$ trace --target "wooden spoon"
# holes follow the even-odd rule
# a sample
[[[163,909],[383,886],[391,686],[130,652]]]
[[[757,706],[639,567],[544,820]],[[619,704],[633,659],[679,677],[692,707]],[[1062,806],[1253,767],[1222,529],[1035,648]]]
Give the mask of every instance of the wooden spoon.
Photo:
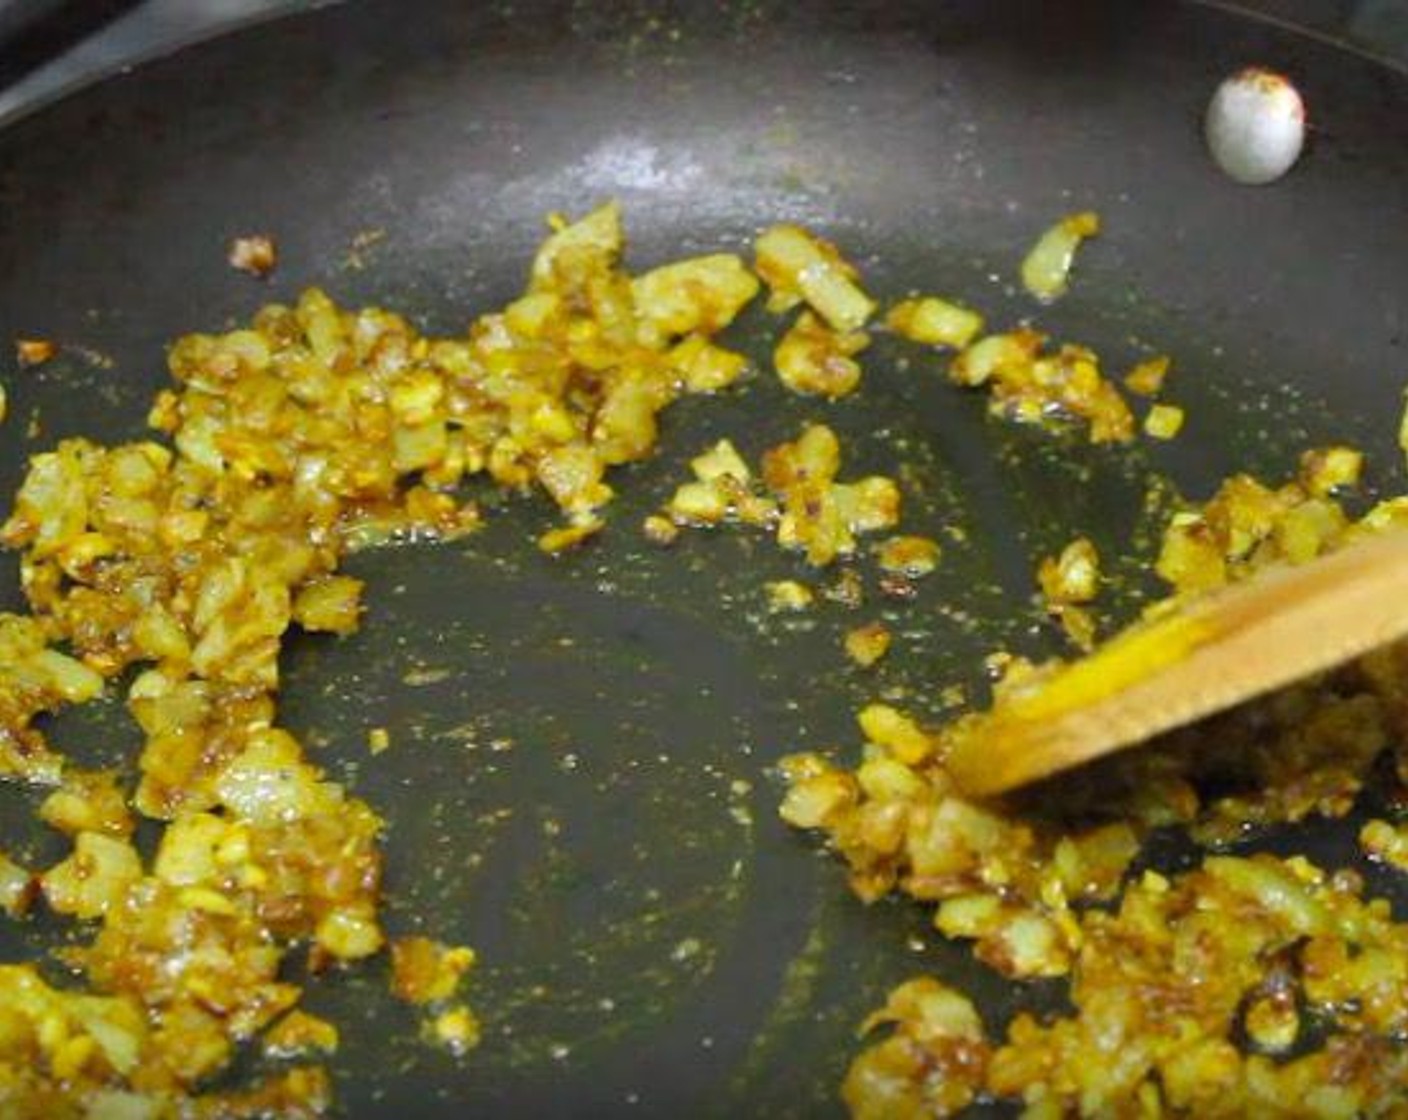
[[[1244,582],[1195,598],[1164,616],[1135,624],[1089,655],[1002,698],[951,751],[946,764],[959,786],[971,795],[995,795],[1136,744],[1344,662],[1408,634],[1408,530],[1395,530],[1298,566],[1270,569]]]

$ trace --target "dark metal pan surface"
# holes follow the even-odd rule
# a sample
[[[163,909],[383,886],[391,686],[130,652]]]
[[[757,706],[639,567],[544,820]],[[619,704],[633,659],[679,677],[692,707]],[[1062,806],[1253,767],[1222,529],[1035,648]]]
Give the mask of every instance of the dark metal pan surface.
[[[1139,515],[1149,477],[1166,474],[1193,497],[1236,468],[1281,478],[1311,443],[1354,440],[1369,452],[1375,486],[1397,493],[1404,481],[1394,440],[1408,355],[1408,78],[1373,61],[1209,5],[969,1],[883,4],[481,5],[372,0],[266,24],[151,64],[49,107],[0,132],[0,340],[39,334],[67,344],[60,360],[24,374],[3,365],[12,418],[0,432],[0,493],[13,494],[27,456],[67,435],[134,438],[165,375],[162,345],[183,331],[218,328],[315,282],[345,303],[380,302],[446,332],[518,292],[545,213],[622,200],[637,266],[713,246],[743,247],[761,225],[795,219],[827,233],[857,261],[877,294],[933,289],[971,299],[1000,324],[1038,311],[1015,285],[1016,263],[1039,230],[1073,208],[1098,208],[1107,232],[1083,255],[1078,285],[1040,320],[1056,335],[1090,343],[1117,369],[1154,350],[1175,354],[1189,429],[1174,444],[1111,453],[988,420],[982,402],[945,386],[939,367],[877,342],[860,395],[831,407],[787,395],[770,379],[671,411],[657,457],[622,474],[608,532],[590,550],[552,562],[531,545],[552,514],[536,499],[504,505],[484,532],[455,546],[375,551],[354,563],[372,586],[364,628],[349,640],[300,639],[289,647],[283,719],[388,820],[388,925],[473,944],[483,960],[470,994],[487,1027],[485,1044],[459,1062],[417,1043],[414,1015],[388,999],[380,966],[313,981],[309,1002],[344,1028],[334,1066],[342,1109],[352,1116],[831,1115],[857,1023],[899,978],[934,969],[978,997],[991,1023],[1061,998],[1056,988],[1005,985],[932,933],[916,905],[855,903],[835,866],[777,820],[772,762],[791,749],[856,743],[851,712],[884,688],[933,713],[943,684],[978,684],[982,657],[999,646],[1035,655],[1059,648],[1030,603],[1033,561],[1077,532],[1092,534],[1132,598],[1149,554]],[[904,640],[875,676],[846,667],[837,642],[859,616],[834,608],[807,631],[780,626],[762,610],[761,583],[802,569],[760,538],[695,535],[667,554],[650,550],[636,529],[707,440],[726,434],[752,455],[820,416],[843,433],[857,469],[907,467],[914,530],[962,529],[941,570],[901,614]],[[1314,142],[1298,169],[1271,190],[1235,187],[1205,159],[1197,121],[1215,82],[1249,61],[1288,71],[1310,104]],[[116,703],[64,718],[54,736],[82,758],[122,757],[137,735]],[[226,240],[256,230],[277,237],[282,263],[264,286],[224,265]],[[0,838],[41,863],[60,849],[31,822],[28,795],[2,790]],[[1301,828],[1287,843],[1331,864],[1350,859],[1354,823]],[[41,923],[0,925],[0,960],[31,954],[62,936]],[[764,364],[776,325],[759,311],[733,328],[732,341]],[[20,607],[13,556],[0,561],[0,608]],[[367,758],[367,727],[387,726],[395,748]],[[360,255],[351,248],[367,230],[385,234]],[[444,670],[432,684],[407,684],[423,668]]]

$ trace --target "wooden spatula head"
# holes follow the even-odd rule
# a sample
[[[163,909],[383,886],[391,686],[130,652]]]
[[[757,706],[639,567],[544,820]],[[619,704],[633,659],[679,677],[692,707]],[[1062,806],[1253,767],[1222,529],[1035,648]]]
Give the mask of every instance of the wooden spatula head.
[[[1136,624],[1091,654],[1003,697],[954,748],[946,764],[963,791],[973,795],[998,794],[1130,746],[1347,661],[1408,634],[1408,530],[1391,530],[1299,566],[1270,569],[1241,583],[1182,603],[1161,617]]]

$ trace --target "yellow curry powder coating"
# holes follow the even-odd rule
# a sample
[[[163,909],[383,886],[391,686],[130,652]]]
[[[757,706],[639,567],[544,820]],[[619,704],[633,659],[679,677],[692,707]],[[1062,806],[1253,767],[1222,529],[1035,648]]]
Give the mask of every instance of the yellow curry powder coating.
[[[879,706],[860,713],[864,760],[850,771],[809,753],[788,759],[784,820],[821,831],[849,865],[852,887],[865,900],[897,890],[934,906],[934,925],[947,936],[971,940],[976,957],[1015,980],[1070,974],[1074,1013],[1045,1020],[1019,1014],[999,1041],[979,1024],[964,996],[929,976],[902,985],[864,1027],[889,1026],[852,1064],[843,1092],[853,1116],[874,1118],[950,1116],[980,1096],[1022,1098],[1030,1116],[1397,1116],[1408,1093],[1408,1065],[1398,1040],[1408,1025],[1408,924],[1394,922],[1386,900],[1366,899],[1358,873],[1324,871],[1299,858],[1214,856],[1170,881],[1152,872],[1121,886],[1143,838],[1151,828],[1182,822],[1202,841],[1227,842],[1252,825],[1345,814],[1384,748],[1394,748],[1401,775],[1408,767],[1400,729],[1408,722],[1408,646],[1381,650],[1325,681],[1303,684],[1079,778],[1068,818],[966,800],[957,793],[943,760],[959,739],[1000,734],[1009,721],[1039,721],[1086,703],[1178,656],[1199,640],[1196,621],[1162,603],[1150,609],[1150,619],[1070,667],[1012,664],[991,709],[930,731]],[[1268,563],[1304,560],[1366,534],[1403,524],[1408,504],[1394,498],[1352,523],[1328,492],[1325,464],[1345,455],[1306,454],[1299,478],[1275,490],[1242,475],[1229,480],[1206,505],[1175,514],[1164,538],[1159,570],[1181,595],[1245,577]],[[1376,820],[1360,836],[1366,852],[1385,863],[1404,863],[1397,829]],[[1298,1040],[1307,1012],[1329,1033],[1324,1041],[1292,1060],[1276,1060]],[[1242,790],[1207,800],[1197,790],[1205,774]],[[1237,1044],[1243,1033],[1261,1053]],[[1114,910],[1089,905],[1117,899]]]
[[[361,584],[337,573],[347,552],[390,539],[449,538],[475,530],[479,512],[453,495],[461,479],[483,473],[505,488],[542,487],[563,513],[562,541],[594,529],[611,492],[605,471],[652,451],[658,413],[683,392],[716,390],[741,372],[743,360],[710,341],[760,287],[739,258],[723,254],[683,261],[631,278],[618,265],[623,242],[618,208],[610,204],[549,236],[533,263],[528,291],[504,310],[478,318],[464,338],[428,338],[386,310],[345,311],[316,289],[291,306],[266,306],[247,329],[181,338],[169,352],[176,388],[159,395],[150,422],[170,440],[110,446],[75,438],[33,458],[2,541],[19,552],[30,616],[0,616],[0,776],[53,788],[47,819],[73,836],[72,854],[36,878],[51,909],[98,922],[95,935],[71,954],[87,990],[56,991],[29,965],[6,966],[0,1022],[0,1112],[23,1117],[314,1114],[329,1104],[328,1078],[316,1069],[293,1070],[241,1095],[201,1095],[202,1086],[229,1065],[239,1045],[272,1030],[265,1047],[285,1055],[331,1049],[337,1035],[295,1015],[302,989],[280,968],[291,945],[308,942],[314,969],[382,952],[380,821],[372,808],[327,779],[277,721],[278,652],[290,625],[345,634],[358,625]],[[148,867],[131,843],[125,796],[106,775],[85,773],[52,749],[34,725],[35,716],[93,698],[130,666],[137,670],[126,701],[144,736],[132,806],[165,829]],[[414,943],[396,946],[396,992],[438,1015],[426,1028],[459,1052],[479,1037],[467,1008],[440,1008],[474,958],[465,948],[413,954]],[[31,900],[36,879],[7,860],[0,864],[0,903],[18,915]]]
[[[26,869],[0,853],[0,909],[20,918],[39,893],[53,911],[93,921],[93,935],[67,953],[80,984],[57,990],[30,964],[0,964],[0,1112],[20,1117],[317,1116],[332,1107],[331,1080],[315,1059],[337,1047],[337,1027],[305,1012],[285,956],[304,943],[315,969],[389,951],[394,994],[425,1009],[424,1036],[458,1054],[479,1042],[479,1021],[457,997],[474,952],[419,936],[389,943],[381,925],[381,823],[373,808],[328,780],[278,721],[278,653],[289,627],[343,634],[359,625],[362,585],[338,571],[348,552],[390,540],[458,537],[478,528],[478,509],[454,496],[461,480],[482,474],[504,489],[541,488],[562,514],[539,544],[551,554],[581,545],[602,529],[609,469],[652,452],[660,412],[683,393],[720,391],[745,373],[746,359],[713,341],[761,288],[740,257],[714,253],[627,275],[619,210],[608,204],[574,223],[559,220],[534,260],[525,294],[455,338],[428,338],[387,310],[344,311],[318,290],[261,311],[247,329],[179,339],[169,356],[176,387],[158,396],[150,421],[166,439],[111,446],[76,438],[34,457],[0,541],[19,552],[29,615],[0,615],[0,777],[48,789],[40,817],[72,840],[70,854],[49,869]],[[935,926],[1009,978],[1074,976],[1074,1015],[1045,1022],[1019,1017],[997,1042],[962,995],[929,977],[903,984],[865,1027],[891,1027],[853,1063],[842,1096],[857,1117],[944,1116],[986,1093],[1024,1097],[1031,1115],[1242,1115],[1293,1100],[1310,1115],[1346,1116],[1400,1100],[1404,1059],[1386,1041],[1408,1030],[1408,935],[1349,873],[1326,874],[1299,860],[1216,858],[1171,882],[1148,873],[1126,889],[1123,878],[1150,828],[1185,822],[1203,839],[1227,839],[1246,823],[1344,811],[1408,708],[1402,651],[1385,651],[1341,675],[1334,691],[1307,685],[1219,725],[1246,768],[1245,792],[1204,804],[1195,788],[1196,750],[1131,759],[1123,784],[1077,827],[959,798],[942,763],[956,736],[983,734],[982,716],[930,731],[887,704],[859,713],[864,761],[849,771],[811,753],[785,759],[787,821],[826,832],[866,900],[897,890],[935,906]],[[818,567],[856,552],[858,536],[896,527],[901,493],[888,477],[839,483],[840,441],[819,422],[765,455],[756,474],[726,439],[708,450],[646,533],[667,545],[683,527],[735,521],[766,528]],[[1275,491],[1243,476],[1169,526],[1157,569],[1180,593],[1220,584],[1271,560],[1299,560],[1408,516],[1405,503],[1385,503],[1352,526],[1334,496],[1359,473],[1353,452],[1336,448],[1306,458],[1301,479]],[[1134,439],[1133,415],[1091,351],[1070,345],[1049,352],[1030,329],[980,337],[981,318],[932,296],[893,307],[889,328],[922,344],[958,346],[951,379],[990,391],[993,412],[1020,422],[1081,425],[1095,443]],[[861,385],[858,356],[877,306],[834,245],[786,224],[759,236],[756,265],[778,313],[804,305],[775,357],[783,379],[796,390],[839,397]],[[95,698],[131,669],[127,705],[143,734],[136,789],[70,763],[35,727],[38,716]],[[1036,718],[1109,686],[1077,669],[1051,679],[1015,661],[1003,689],[1010,718]],[[1343,1028],[1321,1048],[1286,1064],[1239,1052],[1227,1041],[1236,1023],[1269,1053],[1298,1037],[1298,1000]],[[1097,657],[1106,668],[1137,673],[1196,637],[1158,625]],[[207,1091],[247,1042],[297,1064],[242,1090]],[[891,537],[878,547],[882,569],[918,577],[935,567],[939,549],[924,537]],[[154,859],[145,862],[132,844],[133,810],[162,828]],[[1398,862],[1400,838],[1380,824],[1363,841],[1381,859]],[[775,610],[806,605],[812,592],[796,582],[771,588]]]

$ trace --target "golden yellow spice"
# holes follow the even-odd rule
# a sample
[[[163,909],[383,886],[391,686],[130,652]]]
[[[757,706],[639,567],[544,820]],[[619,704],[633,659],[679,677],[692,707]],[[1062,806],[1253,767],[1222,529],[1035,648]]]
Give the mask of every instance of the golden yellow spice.
[[[873,622],[852,629],[846,632],[843,643],[846,654],[851,661],[861,668],[871,668],[885,656],[891,646],[893,638],[890,630],[881,622]]]
[[[1045,558],[1038,567],[1037,578],[1047,611],[1060,622],[1067,635],[1079,649],[1088,650],[1093,647],[1095,634],[1095,619],[1085,607],[1097,596],[1100,580],[1099,557],[1094,545],[1089,539],[1082,537],[1067,545],[1058,556]]]
[[[686,258],[633,277],[623,269],[621,213],[610,203],[573,222],[555,218],[520,297],[453,338],[427,338],[388,310],[345,311],[319,290],[262,310],[246,328],[179,339],[168,355],[173,384],[152,405],[154,439],[113,446],[72,438],[33,457],[0,542],[18,553],[28,614],[0,614],[0,778],[44,790],[38,817],[68,840],[69,852],[50,867],[24,867],[0,851],[0,911],[18,921],[37,906],[88,924],[64,955],[75,981],[60,990],[33,963],[0,965],[0,1115],[28,1120],[316,1117],[333,1108],[332,1082],[319,1062],[338,1047],[338,1028],[300,1007],[305,977],[289,957],[301,945],[313,972],[387,954],[393,995],[421,1009],[425,1039],[459,1055],[480,1042],[481,1025],[460,995],[475,953],[422,936],[389,938],[382,922],[382,824],[373,808],[327,778],[278,720],[279,650],[291,628],[345,635],[359,626],[364,587],[339,569],[350,552],[389,541],[461,537],[481,523],[458,484],[478,475],[509,491],[542,490],[561,516],[538,540],[549,555],[584,545],[606,527],[610,469],[653,452],[660,413],[683,394],[719,392],[746,373],[747,359],[714,341],[766,283],[773,312],[793,312],[772,358],[789,389],[833,399],[856,391],[876,305],[836,246],[792,224],[760,234],[753,268],[731,253]],[[1119,759],[1062,808],[979,803],[959,795],[943,764],[955,741],[984,733],[980,714],[930,729],[886,703],[859,712],[860,763],[850,769],[813,752],[787,757],[784,820],[825,834],[867,902],[896,891],[933,907],[934,926],[1007,978],[1071,977],[1072,1012],[1043,1020],[1021,1015],[996,1039],[964,995],[927,976],[902,984],[863,1027],[877,1035],[853,1063],[841,1092],[853,1115],[870,1120],[949,1116],[985,1095],[1022,1099],[1028,1116],[1400,1116],[1408,1065],[1408,932],[1351,872],[1325,872],[1300,859],[1212,857],[1175,877],[1129,871],[1151,829],[1182,824],[1202,841],[1225,842],[1253,825],[1344,813],[1389,743],[1408,779],[1408,650],[1393,649],[1218,720],[1215,753],[1188,739]],[[902,492],[888,476],[842,482],[839,437],[814,422],[751,465],[726,438],[694,457],[687,480],[642,527],[662,547],[688,528],[737,523],[764,530],[816,568],[857,554],[862,538],[899,525]],[[1165,532],[1156,570],[1180,596],[1408,522],[1408,498],[1383,502],[1355,521],[1339,502],[1362,468],[1353,448],[1307,452],[1296,480],[1276,488],[1236,475],[1205,504],[1178,511]],[[952,348],[951,381],[988,391],[992,413],[1021,423],[1081,425],[1095,444],[1135,439],[1134,415],[1091,351],[1021,329],[984,336],[981,315],[931,295],[893,305],[885,326],[915,344]],[[39,731],[40,718],[119,688],[143,738],[133,789],[112,772],[78,768]],[[1099,557],[1080,540],[1041,568],[1041,590],[1078,642],[1091,642]],[[1099,223],[1083,213],[1053,229],[1028,259],[1023,276],[1042,299],[1064,290],[1075,250]],[[891,534],[873,545],[882,581],[899,595],[941,563],[936,541]],[[849,568],[829,587],[781,579],[761,589],[771,611],[806,611],[822,598],[859,605],[860,577]],[[1372,859],[1408,867],[1403,828],[1376,820],[1360,836]],[[243,1089],[211,1089],[251,1049],[291,1064]],[[885,655],[891,633],[878,622],[847,633],[844,650],[863,667]],[[1131,392],[1157,394],[1169,363],[1161,358],[1129,374]],[[994,702],[1044,669],[1009,656]],[[274,265],[273,246],[245,245],[234,264],[261,275]],[[1145,429],[1171,437],[1182,418],[1157,405]],[[150,860],[132,842],[140,817],[160,832]],[[35,341],[21,357],[46,361],[54,350]],[[390,734],[373,728],[366,746],[384,752]]]
[[[1408,1021],[1408,924],[1395,922],[1386,901],[1367,899],[1356,872],[1326,872],[1299,858],[1210,856],[1198,867],[1168,879],[1151,871],[1123,884],[1143,837],[1154,827],[1180,823],[1214,845],[1243,836],[1247,827],[1347,812],[1380,755],[1391,747],[1405,772],[1408,648],[1383,650],[1321,682],[1309,682],[1086,774],[1059,813],[963,799],[944,770],[944,757],[959,738],[983,733],[983,715],[966,716],[943,728],[925,729],[892,708],[875,704],[861,712],[862,762],[850,770],[811,753],[787,759],[783,818],[799,827],[820,829],[849,866],[853,890],[867,901],[896,890],[934,905],[934,926],[947,936],[970,939],[977,958],[1011,978],[1070,975],[1073,1012],[1043,1020],[1019,1014],[1001,1039],[990,1037],[963,996],[927,976],[900,986],[864,1028],[890,1027],[854,1061],[843,1091],[853,1115],[867,1119],[951,1116],[980,1096],[1021,1099],[1029,1117],[1101,1116],[1334,1117],[1399,1115],[1408,1071],[1399,1040]],[[1358,536],[1403,522],[1404,501],[1387,500],[1352,522],[1332,493],[1357,477],[1358,460],[1330,448],[1305,455],[1298,479],[1274,490],[1246,476],[1231,478],[1205,505],[1176,513],[1165,534],[1158,570],[1180,595],[1245,577],[1266,563],[1304,560]],[[1042,567],[1048,601],[1082,603],[1095,592],[1096,560],[1084,541]],[[1402,830],[1375,820],[1360,835],[1368,855],[1396,866],[1408,866]],[[1005,688],[1042,670],[1011,660]],[[1319,1040],[1285,1059],[1314,1021]]]
[[[315,1115],[330,1105],[328,1078],[315,1066],[298,1067],[240,1094],[202,1091],[253,1040],[272,1053],[311,1056],[336,1048],[336,1030],[297,1010],[302,987],[283,967],[290,946],[308,942],[313,970],[382,952],[380,821],[372,808],[326,779],[277,719],[279,646],[291,626],[342,634],[357,628],[362,585],[337,571],[348,552],[387,540],[458,537],[478,527],[478,511],[453,493],[463,477],[484,473],[504,488],[542,487],[561,510],[565,524],[542,543],[551,552],[597,529],[610,492],[606,470],[652,451],[658,413],[683,392],[718,390],[740,374],[744,360],[710,341],[760,287],[739,258],[722,254],[678,262],[632,278],[619,265],[623,240],[618,207],[608,204],[573,225],[560,220],[533,262],[527,293],[459,338],[423,338],[404,318],[377,308],[348,313],[315,289],[290,306],[267,306],[247,329],[179,339],[168,358],[176,386],[156,399],[150,423],[170,440],[109,446],[74,438],[34,457],[0,541],[18,552],[30,615],[0,615],[0,777],[52,788],[40,816],[73,839],[69,856],[36,874],[0,860],[0,905],[19,916],[40,893],[50,910],[95,923],[94,936],[69,954],[84,983],[75,991],[51,989],[30,965],[5,966],[0,982],[0,1112],[15,1117]],[[126,703],[144,736],[135,791],[69,765],[34,726],[36,716],[95,698],[132,668]],[[477,1041],[478,1025],[463,1004],[445,1005],[474,955],[412,939],[392,946],[395,992],[436,1009],[429,1033],[457,1053]],[[132,845],[129,806],[164,829],[150,865]]]
[[[985,336],[958,354],[949,367],[951,381],[963,386],[988,388],[992,414],[1021,423],[1049,425],[1054,422],[1075,421],[1086,425],[1091,443],[1130,442],[1135,436],[1134,416],[1116,386],[1102,375],[1097,356],[1087,348],[1067,344],[1054,353],[1043,353],[1045,337],[1027,327],[1012,332]]]
[[[870,476],[851,483],[836,482],[841,460],[840,443],[834,432],[823,424],[807,425],[797,439],[765,452],[759,479],[728,440],[723,440],[690,462],[695,479],[678,487],[664,510],[677,527],[705,527],[734,522],[775,531],[778,543],[786,549],[804,552],[808,563],[820,567],[856,553],[858,536],[894,527],[900,517],[901,495],[896,482],[884,476]]]

